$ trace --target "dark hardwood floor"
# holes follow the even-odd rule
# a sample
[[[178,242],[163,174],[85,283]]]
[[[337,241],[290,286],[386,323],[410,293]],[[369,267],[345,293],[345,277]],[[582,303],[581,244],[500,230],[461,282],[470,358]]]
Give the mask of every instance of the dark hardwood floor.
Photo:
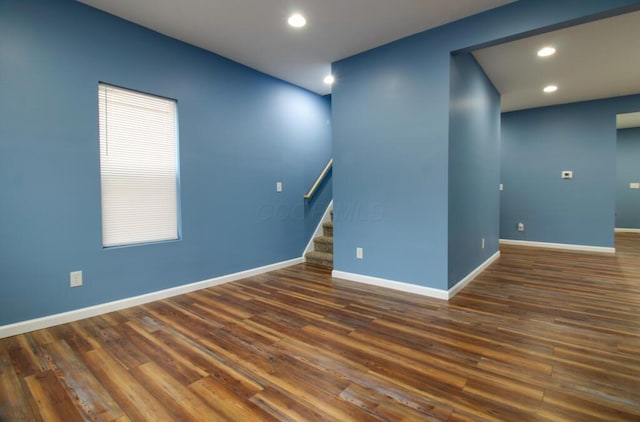
[[[616,255],[511,247],[502,247],[502,257],[453,299],[447,302],[334,279],[326,269],[310,265],[301,265],[158,302],[26,334],[0,340],[0,420],[9,421],[139,420],[144,421],[364,420],[539,421],[640,420],[640,234],[618,234]]]

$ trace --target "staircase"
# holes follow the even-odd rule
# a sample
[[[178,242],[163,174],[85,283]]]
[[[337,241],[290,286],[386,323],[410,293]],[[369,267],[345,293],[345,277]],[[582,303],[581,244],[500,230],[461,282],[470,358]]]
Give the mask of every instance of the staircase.
[[[333,210],[330,211],[331,220],[323,222],[322,225],[323,234],[321,236],[317,236],[313,239],[314,245],[314,250],[310,251],[305,254],[306,262],[332,268],[333,266]]]

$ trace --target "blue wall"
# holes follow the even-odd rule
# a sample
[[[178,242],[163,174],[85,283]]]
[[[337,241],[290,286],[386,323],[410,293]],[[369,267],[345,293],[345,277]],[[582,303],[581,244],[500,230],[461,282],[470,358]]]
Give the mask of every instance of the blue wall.
[[[450,52],[585,18],[591,15],[601,16],[614,8],[632,5],[638,7],[639,2],[620,0],[568,0],[560,1],[522,0],[503,7],[394,42],[333,64],[333,72],[338,80],[332,90],[334,170],[334,207],[335,211],[334,266],[336,270],[384,278],[442,289],[448,289],[448,197]],[[364,247],[364,260],[356,260],[355,251],[356,246]]]
[[[0,325],[119,299],[299,257],[307,242],[307,227],[316,225],[322,203],[305,204],[302,197],[331,155],[330,102],[326,99],[233,62],[72,1],[0,1],[0,185]],[[102,249],[98,136],[97,89],[99,81],[173,98],[178,100],[181,170],[182,240],[151,245]],[[69,271],[84,271],[84,287],[69,289]],[[284,192],[276,193],[275,182],[283,181]],[[325,196],[331,196],[331,185],[325,188]]]
[[[453,55],[451,61],[451,95],[449,123],[449,138],[448,257],[449,262],[448,287],[452,287],[499,250],[499,186],[500,180],[500,95],[471,54]],[[484,237],[485,247],[481,248]]]
[[[508,239],[607,247],[614,247],[615,182],[616,176],[616,136],[615,117],[617,113],[640,109],[640,96],[623,97],[526,110],[502,114],[502,181],[504,188],[501,198],[501,238]],[[572,170],[575,176],[570,180],[561,179],[562,170]],[[525,232],[517,232],[517,222],[525,223]]]
[[[628,187],[630,183],[640,183],[640,128],[632,128],[628,129],[622,129],[617,131],[617,167],[616,190],[616,213],[615,228],[629,228],[640,229],[640,190],[633,190]]]
[[[334,134],[334,269],[424,285],[438,282],[437,287],[446,288],[447,276],[446,241],[447,237],[447,143],[434,141],[447,138],[449,88],[448,84],[449,54],[438,57],[440,62],[433,61],[428,54],[415,54],[422,42],[414,38],[405,42],[389,45],[335,64],[334,71],[338,78],[332,92],[332,107]],[[356,260],[356,247],[364,247],[364,260]],[[447,81],[426,87],[424,82],[430,79]],[[447,108],[437,102],[442,98]]]

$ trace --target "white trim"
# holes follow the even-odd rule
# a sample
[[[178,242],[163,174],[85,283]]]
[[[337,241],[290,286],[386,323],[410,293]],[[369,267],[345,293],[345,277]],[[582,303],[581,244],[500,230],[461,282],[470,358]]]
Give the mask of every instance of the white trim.
[[[447,300],[448,298],[448,291],[404,282],[396,281],[359,274],[332,270],[332,277],[367,284],[421,295]]]
[[[615,232],[618,233],[640,233],[640,229],[636,228],[615,228]]]
[[[564,244],[544,242],[504,239],[500,239],[499,243],[506,245],[524,246],[544,248],[559,249],[589,252],[610,253],[615,253],[615,247],[605,247],[593,246],[570,244]]]
[[[448,290],[439,289],[403,282],[346,272],[334,270],[332,272],[332,277],[372,285],[430,297],[444,300],[448,300],[452,298],[491,264],[500,257],[500,252],[498,251],[451,288]]]
[[[303,258],[296,258],[290,260],[243,271],[206,280],[192,283],[154,292],[79,309],[43,317],[0,326],[0,338],[7,337],[74,321],[115,311],[199,290],[223,284],[298,264],[305,262]]]
[[[305,257],[306,253],[314,250],[314,241],[313,243],[314,238],[321,235],[323,229],[322,224],[327,221],[330,221],[331,217],[330,216],[330,212],[333,206],[333,198],[328,205],[322,217],[310,239],[306,247],[303,252],[302,256]],[[305,260],[306,263],[306,257]]]
[[[465,277],[448,290],[448,299],[451,299],[479,275],[488,267],[499,258],[501,254],[499,250],[494,254],[472,271]]]

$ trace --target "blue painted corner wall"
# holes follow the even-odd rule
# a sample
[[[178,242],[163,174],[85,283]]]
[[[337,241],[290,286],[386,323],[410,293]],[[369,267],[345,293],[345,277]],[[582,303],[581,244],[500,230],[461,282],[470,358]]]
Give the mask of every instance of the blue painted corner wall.
[[[216,55],[188,45],[71,0],[1,0],[0,11],[0,193],[0,325],[90,306],[300,257],[310,234],[308,228],[316,225],[332,192],[330,183],[323,188],[321,197],[312,203],[304,203],[303,196],[331,156],[330,100],[260,73]],[[151,245],[102,249],[97,100],[98,81],[177,99],[178,104],[181,178],[182,240]],[[69,271],[83,270],[84,286],[70,289]],[[284,191],[276,194],[277,181],[283,182]]]
[[[519,240],[603,247],[614,247],[614,239],[616,168],[616,114],[640,109],[640,95],[635,95],[506,113],[502,117],[501,177],[504,188],[501,197],[501,217],[500,234],[503,239]],[[573,180],[562,179],[560,173],[565,170],[573,171]],[[517,225],[520,221],[525,224],[525,232],[517,232]]]
[[[436,139],[447,138],[448,108],[441,108],[434,99],[442,98],[448,105],[449,83],[424,87],[426,79],[448,80],[448,54],[435,60],[415,53],[421,44],[419,39],[392,45],[334,64],[333,71],[339,78],[332,91],[332,108],[334,135],[334,268],[338,270],[425,285],[437,280],[441,288],[446,288],[446,245],[447,224],[424,224],[425,221],[446,222],[447,180],[441,176],[447,174],[447,144],[435,142],[425,138],[428,133]],[[364,259],[356,259],[356,247],[363,247]]]
[[[332,70],[337,79],[332,89],[335,230],[334,239],[334,266],[336,270],[447,290],[450,284],[449,275],[454,279],[466,271],[466,267],[449,268],[449,186],[450,54],[454,52],[555,27],[636,8],[639,2],[620,0],[521,0],[505,6],[418,34],[334,63]],[[356,247],[364,248],[364,259],[356,259]]]
[[[448,288],[452,287],[493,255],[499,250],[499,221],[500,201],[498,188],[500,177],[500,95],[472,55],[468,53],[451,56],[451,95],[449,125],[449,145],[448,242]]]
[[[630,183],[640,183],[640,128],[630,128],[617,130],[617,162],[616,185],[616,209],[615,228],[640,229],[640,189],[630,189]]]

